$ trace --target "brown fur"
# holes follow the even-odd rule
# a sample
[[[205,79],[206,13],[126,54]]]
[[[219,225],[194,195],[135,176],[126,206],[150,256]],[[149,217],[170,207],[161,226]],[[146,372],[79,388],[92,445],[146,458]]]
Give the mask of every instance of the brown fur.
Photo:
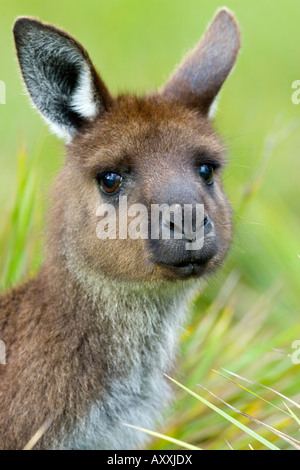
[[[144,289],[157,289],[157,304],[172,291],[180,289],[189,282],[171,269],[153,261],[153,251],[146,240],[100,240],[95,236],[97,223],[96,210],[102,197],[95,182],[96,175],[103,170],[129,171],[136,176],[127,183],[128,204],[141,202],[149,206],[161,202],[168,183],[172,188],[184,178],[186,189],[181,196],[189,203],[190,189],[197,186],[198,200],[202,202],[214,223],[219,240],[217,252],[206,264],[200,275],[208,274],[220,266],[230,246],[232,230],[230,207],[222,187],[221,170],[225,162],[225,147],[213,130],[205,112],[221,85],[217,83],[213,92],[205,91],[206,97],[201,107],[181,99],[180,93],[174,98],[174,82],[160,93],[142,98],[123,96],[113,99],[104,91],[106,111],[91,122],[86,123],[67,147],[65,164],[54,186],[45,262],[35,279],[0,295],[0,338],[6,345],[6,365],[0,365],[0,449],[21,449],[44,423],[50,419],[52,424],[35,448],[49,448],[73,428],[78,420],[85,415],[93,402],[101,397],[109,378],[121,379],[128,371],[128,361],[120,361],[118,370],[110,368],[110,359],[114,354],[111,339],[114,335],[139,334],[128,331],[130,325],[116,323],[106,315],[107,305],[99,293],[98,297],[87,289],[86,277],[90,274],[96,287],[104,276],[117,282],[144,283]],[[209,193],[202,182],[195,182],[194,167],[195,159],[203,164],[207,155],[216,165],[214,191]],[[131,311],[130,296],[123,304],[127,317]],[[150,351],[152,346],[144,339],[145,349]],[[130,353],[124,345],[124,357]]]

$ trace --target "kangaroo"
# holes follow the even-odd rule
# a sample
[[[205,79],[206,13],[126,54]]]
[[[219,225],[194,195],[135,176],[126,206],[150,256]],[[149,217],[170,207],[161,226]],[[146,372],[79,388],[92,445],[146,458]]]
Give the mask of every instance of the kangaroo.
[[[186,317],[191,296],[198,293],[207,276],[220,267],[230,247],[232,236],[232,218],[230,205],[223,189],[221,175],[226,159],[226,148],[211,124],[211,110],[215,99],[236,60],[240,47],[240,30],[234,15],[225,7],[218,11],[198,45],[183,61],[160,90],[141,97],[126,95],[113,97],[95,69],[85,49],[68,33],[30,17],[18,17],[13,28],[17,54],[23,78],[33,104],[56,134],[66,140],[66,160],[53,188],[44,261],[36,276],[0,295],[0,338],[6,346],[6,364],[0,365],[0,448],[5,449],[23,449],[33,435],[47,423],[47,428],[33,449],[136,449],[145,446],[146,433],[126,427],[124,423],[151,429],[159,422],[162,407],[172,394],[164,373],[171,373],[178,347],[178,338]],[[98,236],[99,206],[107,208],[102,213],[108,225],[114,221],[122,227],[124,211],[120,210],[122,196],[130,208],[136,203],[150,209],[152,205],[192,206],[193,234],[179,224],[174,211],[159,212],[159,237]],[[204,236],[202,246],[195,249],[187,248],[201,229]],[[202,220],[195,220],[195,205],[204,206]],[[170,238],[161,236],[163,227],[170,229]]]

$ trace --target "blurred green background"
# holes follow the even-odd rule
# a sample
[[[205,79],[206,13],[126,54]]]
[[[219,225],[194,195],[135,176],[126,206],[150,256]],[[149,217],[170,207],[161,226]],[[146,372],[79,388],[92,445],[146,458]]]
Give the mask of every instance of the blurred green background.
[[[225,5],[235,12],[241,26],[243,47],[235,68],[222,91],[214,124],[226,141],[229,149],[229,164],[224,175],[225,186],[235,213],[235,234],[233,246],[223,270],[211,281],[203,294],[191,308],[194,314],[183,337],[182,348],[183,356],[175,375],[193,389],[199,383],[210,387],[227,401],[245,412],[254,411],[260,420],[273,424],[287,432],[295,439],[299,438],[299,423],[275,412],[273,405],[282,399],[276,395],[268,398],[270,406],[250,394],[214,375],[209,370],[224,367],[270,386],[299,402],[300,382],[300,364],[292,364],[292,342],[300,339],[300,223],[299,185],[300,167],[300,106],[292,103],[292,82],[300,79],[299,29],[300,3],[296,0],[228,0]],[[198,41],[218,7],[224,6],[215,0],[54,0],[41,2],[37,0],[0,1],[0,42],[1,46],[0,79],[6,84],[6,104],[0,104],[0,203],[1,207],[0,246],[1,287],[5,287],[35,272],[43,258],[41,245],[48,190],[63,161],[63,145],[49,131],[36,112],[31,109],[19,75],[12,37],[12,27],[15,17],[22,15],[34,16],[67,30],[85,46],[102,77],[113,93],[131,91],[139,94],[161,86],[184,54]],[[168,434],[206,448],[227,448],[226,435],[234,448],[246,448],[251,439],[227,421],[210,413],[183,392],[178,392],[178,399],[163,429]],[[172,445],[160,440],[151,445],[162,448]],[[284,439],[279,446],[285,448],[290,446]],[[280,439],[271,433],[271,442]],[[254,447],[264,446],[255,441]],[[264,427],[258,432],[268,433]],[[249,423],[256,428],[258,423]]]

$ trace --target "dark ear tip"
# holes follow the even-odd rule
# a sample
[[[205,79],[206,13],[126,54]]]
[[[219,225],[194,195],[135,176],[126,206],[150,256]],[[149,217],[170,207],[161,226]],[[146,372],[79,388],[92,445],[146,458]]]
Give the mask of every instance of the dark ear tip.
[[[27,18],[25,17],[18,17],[14,23],[13,28],[13,33],[16,38],[24,29],[24,26],[26,29]]]
[[[20,36],[25,34],[34,27],[41,26],[42,23],[38,20],[30,17],[23,16],[17,18],[13,26],[13,33],[15,37],[16,38],[21,37]]]

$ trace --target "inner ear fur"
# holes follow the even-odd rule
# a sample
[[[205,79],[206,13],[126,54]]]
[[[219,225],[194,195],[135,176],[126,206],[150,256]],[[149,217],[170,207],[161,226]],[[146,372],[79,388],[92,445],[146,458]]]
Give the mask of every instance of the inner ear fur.
[[[22,74],[28,91],[34,105],[46,120],[50,126],[59,136],[71,139],[86,121],[90,121],[106,110],[111,100],[108,90],[96,71],[86,51],[80,43],[67,33],[51,25],[43,23],[33,18],[21,17],[15,22],[13,30],[18,58]]]

